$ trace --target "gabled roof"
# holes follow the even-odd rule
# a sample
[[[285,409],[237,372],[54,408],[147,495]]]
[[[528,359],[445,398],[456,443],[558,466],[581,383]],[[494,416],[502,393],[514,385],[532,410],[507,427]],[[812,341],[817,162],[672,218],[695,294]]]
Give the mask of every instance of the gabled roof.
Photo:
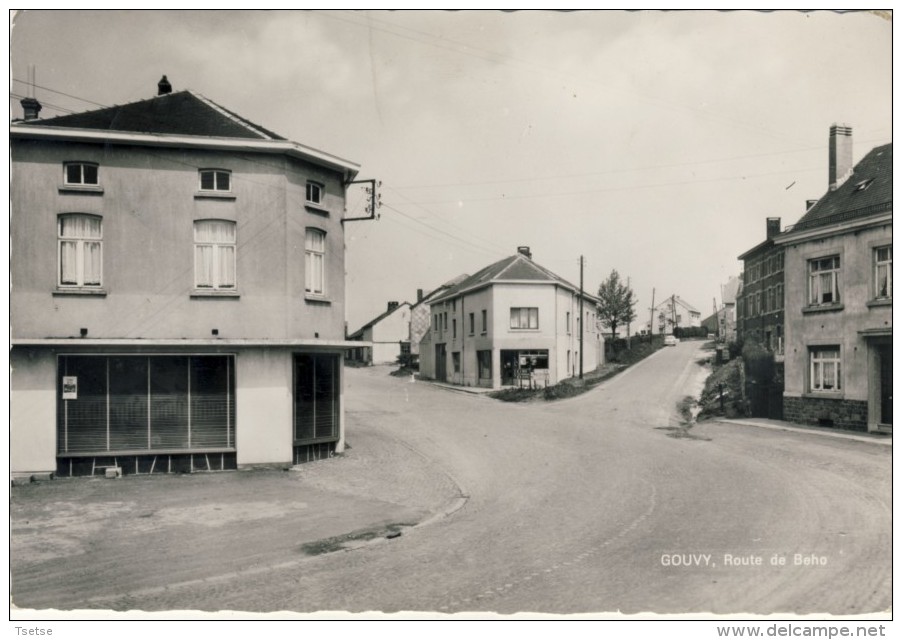
[[[361,326],[362,327],[347,337],[350,339],[361,337],[366,329],[379,323],[380,321],[393,314],[405,306],[410,307],[410,303],[406,302],[402,302],[396,307],[389,309],[377,316],[377,317]]]
[[[473,275],[468,277],[437,297],[431,302],[438,302],[452,298],[463,293],[483,288],[496,283],[507,282],[523,282],[552,283],[578,293],[579,289],[575,286],[547,269],[539,265],[521,252],[505,258],[485,267]],[[588,298],[595,298],[590,294],[584,291],[584,295]]]
[[[468,274],[461,274],[437,287],[424,295],[422,299],[410,306],[412,309],[421,305],[430,303],[432,299],[436,297],[444,291],[458,284],[470,276]]]
[[[282,137],[244,118],[200,95],[189,90],[184,90],[126,104],[44,119],[29,120],[24,123],[33,126],[44,126],[125,132],[273,140],[286,140]]]
[[[656,309],[662,306],[671,301],[676,305],[679,305],[691,312],[700,313],[697,309],[678,296],[673,295],[666,298],[659,304],[654,308]]]
[[[827,192],[789,231],[793,232],[831,225],[890,211],[892,207],[892,143],[873,148],[854,168],[852,175],[836,190]]]

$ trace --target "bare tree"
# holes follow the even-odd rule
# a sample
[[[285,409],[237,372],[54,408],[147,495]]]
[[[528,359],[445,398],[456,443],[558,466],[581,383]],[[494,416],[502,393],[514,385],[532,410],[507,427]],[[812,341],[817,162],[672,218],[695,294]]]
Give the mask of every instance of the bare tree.
[[[603,326],[610,329],[612,337],[616,337],[616,331],[618,327],[630,323],[636,319],[635,309],[636,299],[630,287],[622,282],[617,271],[613,269],[611,273],[600,285],[598,291],[599,302],[598,307],[599,317]]]

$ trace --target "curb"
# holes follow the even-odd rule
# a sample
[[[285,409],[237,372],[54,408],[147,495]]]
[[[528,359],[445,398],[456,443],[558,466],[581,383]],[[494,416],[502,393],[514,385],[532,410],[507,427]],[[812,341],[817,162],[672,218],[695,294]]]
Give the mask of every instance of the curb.
[[[711,422],[728,425],[736,425],[756,427],[780,431],[787,431],[861,442],[884,446],[892,446],[892,440],[891,436],[884,439],[879,437],[864,435],[855,435],[854,433],[842,432],[837,432],[822,430],[811,427],[799,426],[795,426],[787,424],[773,424],[744,420],[714,418],[709,421]]]

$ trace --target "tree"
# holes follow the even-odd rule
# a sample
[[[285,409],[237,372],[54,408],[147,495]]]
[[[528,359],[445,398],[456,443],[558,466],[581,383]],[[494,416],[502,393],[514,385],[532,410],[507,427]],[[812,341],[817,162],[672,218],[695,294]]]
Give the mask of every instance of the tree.
[[[616,337],[616,331],[618,327],[636,320],[635,306],[637,301],[633,292],[629,286],[621,282],[619,274],[613,269],[608,278],[601,283],[598,290],[598,312],[602,325],[610,329],[612,337]]]

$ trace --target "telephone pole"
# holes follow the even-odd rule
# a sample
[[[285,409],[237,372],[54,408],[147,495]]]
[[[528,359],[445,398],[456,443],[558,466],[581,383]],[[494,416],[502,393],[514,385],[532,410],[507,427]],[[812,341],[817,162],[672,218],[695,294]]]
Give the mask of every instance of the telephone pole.
[[[583,301],[583,290],[584,258],[581,254],[580,259],[580,278],[579,319],[579,378],[583,380],[583,360],[584,356],[583,339],[584,334]]]

